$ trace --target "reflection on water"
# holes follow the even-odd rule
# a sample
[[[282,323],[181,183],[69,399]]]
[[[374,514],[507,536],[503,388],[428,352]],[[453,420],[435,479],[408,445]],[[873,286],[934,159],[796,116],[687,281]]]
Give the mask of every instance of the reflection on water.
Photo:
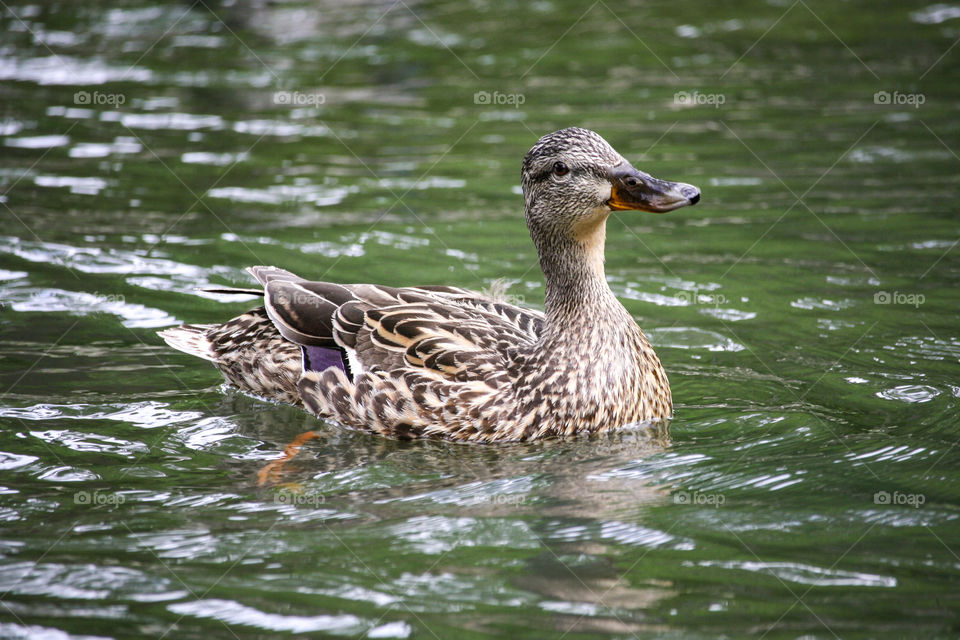
[[[958,521],[956,422],[958,387],[956,175],[956,5],[830,5],[741,1],[710,7],[677,4],[473,3],[151,2],[6,3],[0,15],[0,438],[0,637],[258,637],[269,634],[411,637],[831,637],[944,636],[955,628]],[[256,303],[254,298],[204,293],[204,285],[250,285],[244,266],[271,263],[314,277],[393,284],[444,283],[480,289],[505,281],[511,295],[535,307],[543,302],[542,281],[520,212],[519,159],[541,134],[571,124],[595,128],[641,168],[697,184],[705,196],[699,207],[662,216],[616,215],[608,222],[607,278],[659,350],[678,408],[668,431],[641,429],[601,438],[493,447],[388,440],[323,424],[304,413],[227,390],[214,370],[162,346],[153,329],[182,321],[216,323]]]

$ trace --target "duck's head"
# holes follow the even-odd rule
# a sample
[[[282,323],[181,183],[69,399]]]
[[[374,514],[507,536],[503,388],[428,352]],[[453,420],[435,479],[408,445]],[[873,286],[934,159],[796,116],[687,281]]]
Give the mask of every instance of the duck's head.
[[[635,168],[598,134],[589,130],[573,127],[546,134],[526,154],[522,168],[522,186],[526,204],[527,224],[535,240],[542,237],[577,239],[594,233],[614,210],[634,210],[661,213],[698,203],[701,191],[692,185],[661,180]]]

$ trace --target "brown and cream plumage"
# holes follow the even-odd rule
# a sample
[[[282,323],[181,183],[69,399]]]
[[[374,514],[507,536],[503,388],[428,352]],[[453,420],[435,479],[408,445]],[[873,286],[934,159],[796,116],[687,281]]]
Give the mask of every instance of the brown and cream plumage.
[[[699,191],[691,185],[662,181],[635,169],[595,132],[570,127],[542,137],[526,155],[521,172],[527,224],[538,252],[546,284],[545,312],[526,309],[466,289],[438,286],[394,288],[375,285],[311,282],[282,269],[255,266],[248,270],[263,287],[265,305],[219,325],[184,325],[159,332],[170,346],[213,362],[229,382],[246,391],[283,402],[302,405],[311,413],[349,426],[397,437],[437,437],[476,442],[515,441],[609,430],[631,423],[668,418],[672,411],[670,387],[660,362],[643,333],[607,285],[603,267],[606,221],[612,210],[669,211],[699,201]]]

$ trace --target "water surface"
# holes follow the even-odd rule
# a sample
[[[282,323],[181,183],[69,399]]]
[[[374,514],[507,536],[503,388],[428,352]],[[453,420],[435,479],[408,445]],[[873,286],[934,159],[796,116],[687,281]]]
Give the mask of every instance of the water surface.
[[[0,18],[0,479],[0,637],[211,638],[297,637],[476,638],[950,637],[956,635],[960,566],[958,403],[960,237],[957,210],[960,5],[884,2],[577,3],[555,0],[526,3],[149,2],[7,3]],[[662,216],[620,212],[608,224],[607,272],[611,285],[653,341],[671,378],[677,413],[667,432],[634,431],[608,438],[492,447],[387,440],[327,425],[305,414],[226,390],[211,366],[163,346],[154,331],[179,322],[220,322],[254,303],[198,292],[207,283],[248,285],[245,265],[274,264],[318,279],[488,287],[499,278],[526,304],[542,305],[544,287],[522,217],[518,186],[520,158],[540,135],[569,124],[594,128],[640,168],[702,187],[702,204]],[[298,433],[320,433],[263,485],[257,475]]]

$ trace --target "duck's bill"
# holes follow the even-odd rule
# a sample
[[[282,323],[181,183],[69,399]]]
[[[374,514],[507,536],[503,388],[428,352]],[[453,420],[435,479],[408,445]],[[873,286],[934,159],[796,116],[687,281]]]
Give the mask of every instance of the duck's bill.
[[[610,176],[612,187],[611,197],[607,203],[612,210],[637,210],[658,213],[664,213],[686,206],[696,204],[700,199],[700,190],[691,184],[660,180],[626,164],[611,171]]]

